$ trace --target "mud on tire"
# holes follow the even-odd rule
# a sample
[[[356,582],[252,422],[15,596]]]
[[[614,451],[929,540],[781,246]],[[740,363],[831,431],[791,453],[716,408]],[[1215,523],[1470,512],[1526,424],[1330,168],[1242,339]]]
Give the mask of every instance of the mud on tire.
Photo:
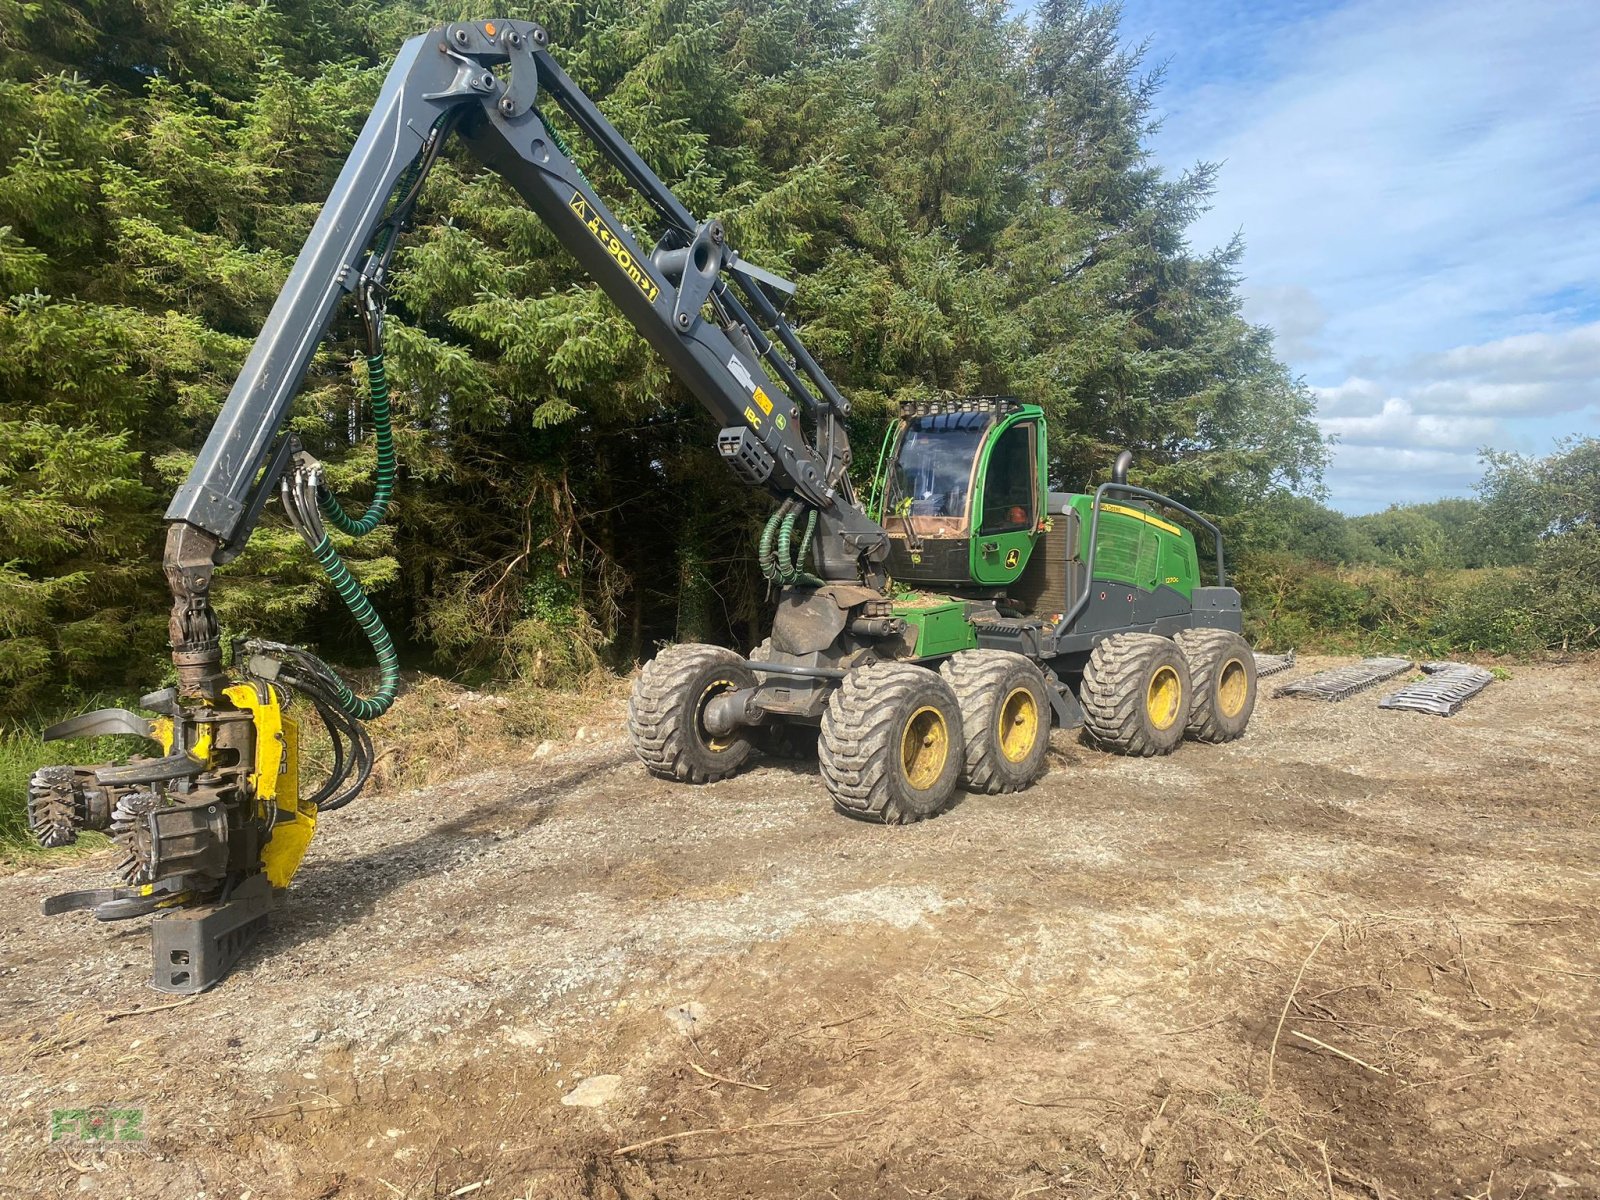
[[[637,756],[652,774],[685,782],[704,783],[725,779],[740,770],[749,758],[753,748],[747,730],[741,729],[721,738],[712,736],[701,721],[707,703],[718,694],[754,686],[754,675],[735,652],[721,647],[694,643],[668,646],[646,665],[636,679],[628,707],[628,730]]]
[[[936,815],[951,804],[961,774],[964,740],[960,706],[948,683],[933,670],[905,663],[881,663],[851,670],[831,697],[822,721],[819,748],[820,771],[839,810],[854,817],[891,824],[911,823]]]
[[[1174,638],[1189,663],[1192,686],[1192,696],[1186,735],[1193,740],[1210,743],[1225,743],[1243,735],[1253,712],[1257,696],[1257,673],[1253,653],[1243,637],[1229,630],[1194,628],[1181,631]]]
[[[999,650],[971,650],[955,653],[939,670],[956,695],[962,717],[965,745],[964,785],[973,792],[996,794],[1022,791],[1037,781],[1045,771],[1052,711],[1039,668],[1023,655]]]
[[[1098,745],[1113,752],[1133,756],[1168,755],[1182,742],[1188,722],[1192,684],[1187,659],[1174,640],[1148,633],[1126,633],[1106,638],[1094,648],[1084,674],[1080,694],[1087,734]]]

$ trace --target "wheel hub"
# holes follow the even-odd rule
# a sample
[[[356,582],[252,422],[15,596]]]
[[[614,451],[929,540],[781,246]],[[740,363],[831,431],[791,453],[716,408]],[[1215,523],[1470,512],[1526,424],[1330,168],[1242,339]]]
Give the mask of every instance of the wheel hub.
[[[1151,724],[1158,730],[1165,730],[1171,727],[1177,717],[1182,697],[1182,683],[1175,669],[1168,665],[1161,665],[1152,675],[1147,687],[1146,708]]]
[[[736,691],[737,685],[733,680],[717,679],[709,683],[702,692],[696,707],[696,728],[702,742],[709,750],[719,753],[727,750],[733,743],[734,727],[718,732],[713,731],[714,722],[707,722],[707,709],[717,697]]]
[[[924,706],[913,713],[904,726],[901,742],[901,755],[903,771],[910,786],[918,790],[927,790],[937,782],[944,770],[949,751],[948,727],[942,714],[934,706]]]
[[[1226,661],[1219,672],[1217,690],[1217,707],[1224,716],[1231,718],[1236,716],[1242,711],[1248,695],[1248,676],[1243,664],[1237,658]]]
[[[1031,692],[1026,687],[1018,687],[1008,694],[1001,705],[998,721],[998,736],[1002,752],[1008,761],[1015,763],[1024,761],[1032,751],[1039,733],[1039,713],[1037,704]]]

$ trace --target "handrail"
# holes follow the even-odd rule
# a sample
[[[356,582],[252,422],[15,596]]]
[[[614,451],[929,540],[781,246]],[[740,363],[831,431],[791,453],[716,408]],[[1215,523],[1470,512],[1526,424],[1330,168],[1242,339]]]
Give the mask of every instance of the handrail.
[[[1092,591],[1094,563],[1097,546],[1098,527],[1104,494],[1111,492],[1142,498],[1181,512],[1205,528],[1213,537],[1218,587],[1227,585],[1221,530],[1213,522],[1181,503],[1155,492],[1124,483],[1109,481],[1097,487],[1094,497],[1089,535],[1089,550],[1085,562],[1085,588],[1069,612],[1064,617],[1057,631],[1071,628],[1087,607]]]

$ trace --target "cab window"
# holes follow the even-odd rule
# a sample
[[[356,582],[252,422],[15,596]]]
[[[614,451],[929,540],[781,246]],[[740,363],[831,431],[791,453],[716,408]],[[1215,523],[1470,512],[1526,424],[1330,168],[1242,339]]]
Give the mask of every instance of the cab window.
[[[988,415],[961,413],[921,416],[908,423],[898,451],[893,499],[897,515],[962,519],[967,518],[970,482],[975,458],[989,424]]]
[[[983,493],[983,514],[980,534],[1002,533],[1032,528],[1036,520],[1035,451],[1036,422],[1022,421],[1012,426],[999,436],[989,457]]]

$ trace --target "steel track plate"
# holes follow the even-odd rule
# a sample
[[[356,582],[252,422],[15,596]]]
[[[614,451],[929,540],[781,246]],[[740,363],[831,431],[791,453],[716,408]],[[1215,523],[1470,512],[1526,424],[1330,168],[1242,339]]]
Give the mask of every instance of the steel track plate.
[[[1469,664],[1446,662],[1428,662],[1420,665],[1429,678],[1410,683],[1379,700],[1379,708],[1415,711],[1446,717],[1454,715],[1468,699],[1485,689],[1495,679],[1491,671]]]
[[[1274,696],[1323,700],[1327,702],[1337,702],[1411,669],[1412,663],[1408,658],[1385,657],[1367,658],[1358,663],[1330,669],[1281,686],[1275,691]]]
[[[1273,654],[1258,652],[1254,652],[1254,656],[1258,678],[1280,673],[1293,667],[1295,663],[1295,652],[1292,648],[1285,653],[1281,654]]]

